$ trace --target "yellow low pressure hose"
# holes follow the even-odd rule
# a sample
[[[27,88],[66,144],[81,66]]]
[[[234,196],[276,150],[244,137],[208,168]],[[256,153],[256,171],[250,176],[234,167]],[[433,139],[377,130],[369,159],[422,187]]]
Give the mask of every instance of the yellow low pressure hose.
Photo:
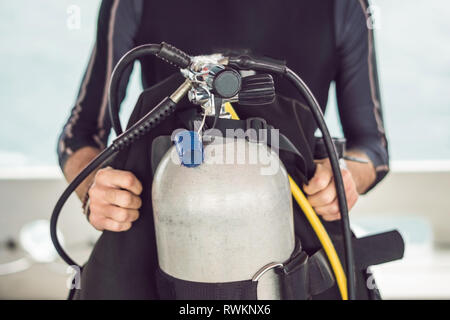
[[[320,220],[314,210],[305,196],[294,180],[289,175],[289,179],[292,195],[293,193],[294,198],[304,213],[316,234],[327,256],[332,268],[343,300],[348,300],[347,291],[347,283],[346,276],[333,244],[329,236]]]
[[[339,258],[332,242],[328,234],[313,208],[297,184],[289,174],[289,181],[292,195],[302,210],[317,236],[326,254],[333,270],[340,293],[343,300],[348,300],[347,283],[346,276]],[[230,103],[225,103],[225,111],[231,115],[232,119],[239,120],[239,117]]]

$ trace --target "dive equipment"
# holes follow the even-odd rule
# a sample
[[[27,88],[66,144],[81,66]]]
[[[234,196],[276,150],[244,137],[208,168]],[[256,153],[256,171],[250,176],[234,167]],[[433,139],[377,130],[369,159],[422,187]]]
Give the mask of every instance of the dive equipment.
[[[333,270],[340,293],[343,300],[348,300],[347,281],[346,276],[333,244],[325,229],[311,205],[301,190],[291,176],[288,176],[291,191],[292,195],[301,208],[316,234],[327,256]],[[240,118],[230,103],[226,103],[225,109],[232,114],[232,118],[237,120]]]
[[[76,189],[92,172],[106,163],[114,157],[119,151],[124,149],[150,130],[166,117],[169,113],[174,111],[176,105],[191,87],[190,81],[186,80],[171,96],[166,98],[162,101],[145,116],[128,130],[117,137],[110,146],[105,149],[86,166],[74,179],[68,186],[58,200],[53,211],[50,222],[50,234],[56,250],[63,260],[70,266],[79,266],[75,261],[70,258],[62,247],[58,240],[56,229],[58,218],[63,206],[69,197]]]
[[[113,70],[109,90],[109,111],[113,127],[118,137],[84,169],[69,185],[56,204],[51,219],[51,237],[57,251],[69,265],[76,266],[75,262],[68,256],[58,241],[56,227],[59,214],[67,198],[88,175],[108,161],[120,151],[128,147],[176,110],[176,104],[187,94],[190,102],[203,110],[203,119],[197,131],[186,131],[177,137],[181,139],[169,150],[158,168],[154,183],[154,213],[158,226],[156,230],[160,266],[167,279],[177,275],[181,281],[225,281],[244,280],[249,277],[249,269],[254,269],[253,277],[260,281],[262,273],[273,268],[282,268],[287,276],[293,270],[305,280],[314,278],[314,271],[307,275],[305,269],[327,270],[326,261],[315,254],[308,259],[298,257],[303,254],[293,235],[288,216],[293,214],[286,206],[293,206],[289,192],[283,192],[286,201],[275,204],[284,208],[279,210],[273,206],[276,201],[267,205],[266,220],[260,219],[265,228],[248,234],[247,242],[257,241],[260,230],[265,230],[258,238],[267,236],[266,246],[272,246],[272,249],[244,262],[250,265],[256,263],[243,274],[241,269],[232,267],[228,278],[207,273],[215,270],[205,270],[208,266],[199,264],[200,260],[193,259],[197,253],[185,247],[181,252],[167,240],[177,234],[176,230],[181,222],[184,227],[192,225],[197,217],[179,215],[184,209],[198,205],[197,200],[181,189],[176,192],[174,177],[182,171],[182,176],[197,175],[191,184],[193,191],[199,191],[198,195],[211,202],[210,208],[218,209],[225,205],[227,212],[235,212],[244,223],[246,218],[254,221],[260,211],[253,211],[244,216],[232,208],[232,203],[220,203],[213,189],[221,187],[221,180],[196,183],[210,176],[224,174],[224,172],[205,172],[207,166],[200,165],[198,158],[207,159],[203,148],[205,123],[208,116],[214,116],[213,125],[208,128],[214,128],[219,118],[230,116],[237,118],[235,111],[226,114],[227,102],[238,102],[242,104],[255,105],[270,103],[275,97],[273,78],[268,74],[258,74],[245,77],[237,70],[252,70],[278,74],[287,78],[304,97],[321,131],[333,172],[339,201],[347,271],[346,278],[335,250],[319,220],[296,184],[282,169],[277,177],[282,190],[290,189],[316,232],[333,267],[342,297],[350,299],[355,298],[355,267],[345,194],[337,154],[316,99],[303,81],[283,63],[268,59],[255,59],[249,56],[226,57],[221,55],[191,57],[171,45],[162,43],[139,46],[125,54]],[[134,60],[146,55],[155,55],[179,68],[186,80],[174,93],[162,101],[123,133],[118,115],[118,87],[122,73]],[[330,283],[324,272],[316,272],[325,285],[301,291],[305,297],[326,288]],[[178,256],[184,256],[190,264],[178,269],[166,252],[176,251]],[[190,241],[211,254],[207,242],[203,242],[194,234],[190,234]],[[250,189],[247,184],[244,191],[232,194],[253,194],[253,198],[261,200],[254,192],[269,194],[257,188]],[[272,273],[272,285],[266,286],[267,297],[277,297],[275,279]],[[245,147],[251,148],[257,145],[272,154],[264,143],[240,140]],[[175,153],[185,166],[175,166],[166,159]],[[272,227],[280,223],[278,238],[267,232],[269,223]],[[257,266],[267,259],[279,261],[265,266],[258,271]],[[180,207],[173,209],[178,201],[157,201],[166,196],[179,200]],[[228,243],[231,249],[236,249],[237,238],[233,237]],[[213,141],[225,146],[227,141],[214,136]],[[211,230],[211,226],[202,219],[205,234]],[[285,215],[282,221],[274,222],[275,213]],[[223,221],[214,227],[219,228],[234,221]],[[259,183],[258,188],[267,187],[268,183]],[[213,237],[206,237],[212,242],[221,240]],[[291,148],[288,143],[288,149],[296,153],[295,147]],[[223,219],[218,212],[215,218]],[[188,244],[179,240],[178,245]],[[249,210],[251,202],[245,202]],[[171,222],[175,216],[177,220],[175,224]],[[273,155],[274,161],[282,163]],[[290,261],[297,261],[293,267]],[[228,259],[228,264],[236,263]],[[205,272],[200,277],[197,272]],[[253,243],[254,248],[259,244]]]
[[[267,59],[254,59],[248,56],[228,57],[217,55],[211,59],[211,55],[204,64],[197,62],[180,50],[163,42],[161,45],[151,44],[140,46],[131,50],[121,58],[112,73],[109,90],[109,111],[113,127],[118,136],[114,142],[100,154],[71,182],[58,201],[54,209],[51,220],[51,235],[56,249],[63,259],[70,265],[77,265],[65,252],[59,243],[55,231],[58,217],[63,205],[69,196],[86,177],[120,150],[126,147],[149,130],[166,116],[175,111],[175,104],[183,97],[179,92],[186,93],[190,90],[203,89],[209,94],[207,102],[202,104],[206,114],[215,112],[217,118],[220,111],[215,105],[216,100],[205,79],[211,72],[211,65],[223,63],[239,69],[272,72],[286,76],[305,98],[323,135],[333,171],[339,202],[345,246],[349,296],[351,300],[354,295],[354,262],[351,244],[351,233],[349,225],[347,208],[343,183],[335,148],[333,144],[318,103],[304,82],[291,70],[282,63]],[[118,99],[117,94],[121,76],[127,66],[136,59],[145,55],[155,55],[181,69],[187,79],[182,88],[171,96],[178,98],[178,101],[172,101],[169,97],[164,100],[137,123],[123,134],[118,115]],[[187,68],[192,63],[192,68]]]
[[[328,153],[335,183],[340,212],[341,214],[342,232],[344,239],[348,286],[349,299],[354,299],[355,293],[355,279],[354,260],[351,242],[351,233],[348,215],[348,209],[346,201],[345,191],[336,150],[325,122],[323,114],[317,101],[312,93],[300,77],[283,63],[272,59],[254,58],[247,55],[243,55],[234,57],[224,57],[220,55],[215,55],[212,59],[203,64],[198,62],[201,61],[201,57],[193,63],[193,68],[186,71],[187,75],[190,80],[198,83],[200,87],[209,92],[207,88],[198,77],[210,73],[211,64],[223,64],[243,70],[251,70],[275,73],[285,77],[293,84],[305,99],[323,136],[326,149]],[[141,50],[145,55],[150,52],[148,48],[155,48],[154,44],[142,46],[132,50],[124,56],[116,67],[112,75],[111,80],[110,94],[114,95],[117,90],[111,92],[111,89],[117,89],[121,76],[121,72],[134,60],[130,57],[136,57]],[[121,133],[122,129],[118,120],[118,110],[117,99],[111,99],[109,104],[113,127],[117,134]],[[165,58],[174,56],[177,64],[180,68],[186,67],[188,64],[189,56],[177,49],[174,49],[175,54],[164,54]],[[210,102],[210,107],[214,107],[214,94],[209,96]],[[174,47],[164,44],[160,45],[169,51]],[[122,60],[125,63],[121,65]]]
[[[261,59],[257,60],[247,56],[230,57],[227,64],[243,69],[249,69],[267,72],[274,72],[286,77],[298,90],[305,99],[323,136],[324,141],[329,157],[334,179],[341,216],[342,233],[344,238],[346,263],[347,272],[348,290],[349,299],[354,301],[355,295],[355,276],[353,252],[351,242],[351,233],[345,191],[336,150],[325,122],[323,114],[317,101],[312,93],[302,79],[290,69],[284,65],[268,60]]]
[[[175,146],[168,151],[159,164],[153,179],[152,198],[159,266],[162,271],[174,278],[196,282],[221,283],[246,280],[251,279],[260,268],[270,262],[275,261],[282,263],[288,260],[295,247],[292,201],[286,170],[275,152],[269,149],[266,144],[250,142],[245,139],[235,139],[231,137],[209,136],[210,143],[205,146],[205,164],[195,168],[181,166],[172,160],[176,155],[177,151]],[[271,271],[262,277],[258,284],[258,299],[280,299],[278,280],[275,272]],[[241,154],[250,155],[262,155],[253,163],[249,157],[242,157],[241,161],[214,165],[213,161],[225,159],[231,155],[240,158]],[[279,168],[274,176],[261,174],[268,165]],[[224,181],[230,181],[233,185],[231,189]],[[181,176],[184,182],[178,182]]]

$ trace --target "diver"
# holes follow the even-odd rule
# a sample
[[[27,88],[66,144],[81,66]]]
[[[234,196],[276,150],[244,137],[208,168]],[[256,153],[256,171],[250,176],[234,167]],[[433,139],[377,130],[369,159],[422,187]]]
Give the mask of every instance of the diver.
[[[59,163],[67,180],[71,181],[106,145],[111,126],[107,111],[107,91],[110,77],[115,64],[129,50],[138,45],[166,41],[189,52],[200,54],[212,53],[228,49],[244,49],[271,57],[285,59],[310,87],[325,112],[331,82],[335,81],[340,119],[348,148],[347,155],[368,160],[368,163],[347,162],[342,171],[349,209],[355,205],[359,195],[368,192],[388,173],[389,160],[380,99],[373,32],[368,27],[368,2],[361,0],[335,1],[331,0],[311,1],[302,0],[268,1],[262,5],[256,1],[196,1],[195,5],[184,1],[170,0],[162,2],[135,0],[130,1],[103,0],[99,12],[96,40],[71,114],[60,136],[58,146]],[[134,224],[140,219],[139,210],[142,205],[143,182],[132,172],[107,167],[97,171],[76,190],[82,202],[85,214],[94,228],[108,232],[126,232],[132,237]],[[141,258],[142,267],[131,275],[129,265],[112,270],[108,264],[116,260],[102,261],[95,254],[105,257],[105,250],[122,250],[104,242],[94,250],[90,268],[104,271],[102,280],[99,272],[93,272],[102,289],[91,290],[92,294],[86,294],[84,298],[158,298],[150,273],[156,262],[154,257]],[[312,178],[303,187],[311,204],[324,221],[327,229],[332,231],[340,217],[331,168],[328,160],[318,160]],[[148,88],[168,77],[175,70],[157,64],[150,58],[140,60],[143,87]],[[284,124],[285,133],[295,144],[298,127],[304,127],[309,139],[317,128],[297,114],[291,115],[286,111]],[[288,107],[302,102],[292,91],[282,85],[276,89]],[[153,251],[148,248],[155,245],[136,240],[129,255]],[[132,69],[128,68],[120,87],[120,100],[125,97],[128,79]],[[316,242],[303,235],[302,244],[311,250],[317,246]],[[305,234],[300,223],[296,223],[296,233]],[[329,298],[331,294],[318,298]]]

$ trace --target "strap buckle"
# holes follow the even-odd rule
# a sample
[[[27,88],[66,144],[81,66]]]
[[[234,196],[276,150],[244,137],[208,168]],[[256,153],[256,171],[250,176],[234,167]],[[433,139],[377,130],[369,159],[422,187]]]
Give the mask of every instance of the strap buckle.
[[[284,264],[283,263],[275,262],[271,262],[273,263],[268,263],[268,264],[264,266],[256,272],[256,274],[252,277],[252,281],[257,282],[258,282],[263,275],[267,272],[273,269],[278,268],[284,268]]]

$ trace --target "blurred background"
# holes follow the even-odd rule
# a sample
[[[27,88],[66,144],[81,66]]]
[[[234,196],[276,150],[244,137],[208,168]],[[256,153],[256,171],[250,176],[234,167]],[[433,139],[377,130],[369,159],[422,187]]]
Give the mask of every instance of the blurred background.
[[[389,142],[392,165],[390,175],[372,192],[361,199],[351,214],[351,221],[357,233],[364,234],[394,229],[399,229],[406,241],[406,252],[403,260],[372,268],[382,295],[387,299],[450,299],[450,33],[450,3],[445,0],[373,0],[370,9],[373,16],[384,117]],[[57,164],[56,149],[57,138],[74,102],[94,41],[99,0],[18,0],[12,1],[0,0],[0,106],[2,113],[0,120],[0,257],[0,299],[64,299],[67,294],[67,282],[71,275],[52,249],[49,239],[47,224],[54,204],[66,185]],[[88,225],[81,213],[79,200],[73,198],[66,206],[59,224],[66,247],[80,263],[87,258],[99,234]],[[127,119],[141,90],[138,65],[136,63],[121,114],[123,122]],[[334,136],[341,136],[332,85],[326,117]]]

